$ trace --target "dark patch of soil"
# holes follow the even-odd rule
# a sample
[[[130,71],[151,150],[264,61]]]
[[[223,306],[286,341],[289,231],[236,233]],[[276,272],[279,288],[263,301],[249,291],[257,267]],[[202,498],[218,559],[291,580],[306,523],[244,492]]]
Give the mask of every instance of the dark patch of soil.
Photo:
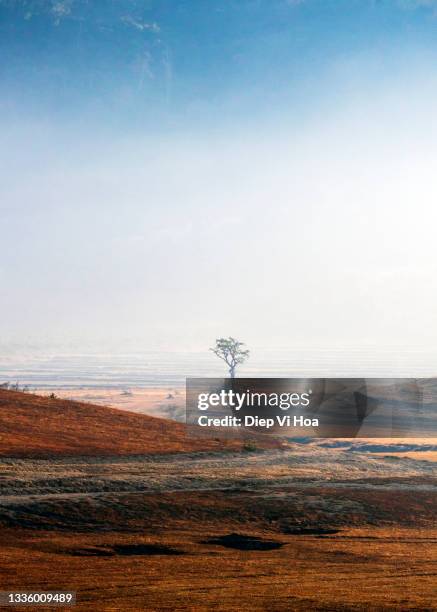
[[[75,556],[92,556],[105,557],[117,555],[127,556],[140,555],[179,555],[184,554],[183,551],[179,551],[163,545],[147,544],[124,544],[122,545],[114,545],[109,547],[99,548],[87,548],[77,549],[69,553]]]
[[[284,545],[284,543],[271,540],[264,540],[256,537],[238,534],[236,533],[232,533],[227,535],[209,539],[202,543],[213,544],[240,550],[256,550],[260,551],[267,550],[272,550],[280,548]]]
[[[88,557],[106,557],[113,556],[113,551],[107,549],[101,548],[79,548],[81,549],[76,549],[68,552],[73,556]]]

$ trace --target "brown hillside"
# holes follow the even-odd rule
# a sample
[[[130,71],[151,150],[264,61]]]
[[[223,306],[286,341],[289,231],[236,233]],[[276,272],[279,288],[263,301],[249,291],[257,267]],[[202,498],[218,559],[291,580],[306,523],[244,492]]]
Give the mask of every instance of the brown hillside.
[[[244,441],[239,440],[197,439],[193,436],[187,435],[187,425],[168,420],[75,401],[56,399],[13,391],[0,389],[0,456],[27,457],[43,457],[57,455],[130,455],[139,454],[225,450],[240,449]],[[260,446],[269,446],[276,445],[275,440],[264,440]]]

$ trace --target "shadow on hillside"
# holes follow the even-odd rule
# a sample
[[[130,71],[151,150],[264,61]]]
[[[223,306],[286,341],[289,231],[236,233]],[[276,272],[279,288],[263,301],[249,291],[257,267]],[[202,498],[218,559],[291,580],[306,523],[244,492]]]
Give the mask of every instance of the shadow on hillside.
[[[260,551],[277,549],[282,547],[285,543],[271,540],[264,540],[256,537],[243,535],[235,533],[230,534],[210,539],[202,542],[205,544],[212,544],[240,550],[256,550]]]

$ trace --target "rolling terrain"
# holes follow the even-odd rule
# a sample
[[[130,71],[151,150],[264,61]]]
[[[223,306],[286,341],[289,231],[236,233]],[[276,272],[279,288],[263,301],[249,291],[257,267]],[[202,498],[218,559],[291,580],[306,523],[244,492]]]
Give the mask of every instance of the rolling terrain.
[[[241,439],[229,440],[196,437],[190,433],[185,425],[164,419],[81,402],[40,396],[32,394],[0,389],[0,456],[30,457],[76,456],[81,455],[94,456],[148,454],[179,452],[204,451],[231,448],[241,448],[244,443]],[[267,447],[278,446],[278,443],[265,436],[248,436],[257,440],[257,444]]]
[[[0,391],[0,535],[3,541],[0,562],[0,589],[76,590],[78,610],[188,610],[192,611],[295,610],[434,610],[437,579],[437,477],[434,462],[367,452],[366,444],[354,451],[346,443],[333,447],[307,443],[279,444],[272,439],[253,438],[249,446],[241,440],[222,441],[189,437],[183,424],[98,406],[7,391]]]

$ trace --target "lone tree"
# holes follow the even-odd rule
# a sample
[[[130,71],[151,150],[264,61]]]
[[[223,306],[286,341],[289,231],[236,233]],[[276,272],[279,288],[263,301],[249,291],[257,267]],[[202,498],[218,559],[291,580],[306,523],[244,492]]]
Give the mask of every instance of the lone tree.
[[[231,378],[235,378],[235,373],[236,367],[244,362],[249,357],[250,351],[243,349],[244,343],[237,340],[232,337],[227,338],[222,338],[216,339],[215,347],[210,349],[211,351],[226,363],[229,369],[229,374]]]

